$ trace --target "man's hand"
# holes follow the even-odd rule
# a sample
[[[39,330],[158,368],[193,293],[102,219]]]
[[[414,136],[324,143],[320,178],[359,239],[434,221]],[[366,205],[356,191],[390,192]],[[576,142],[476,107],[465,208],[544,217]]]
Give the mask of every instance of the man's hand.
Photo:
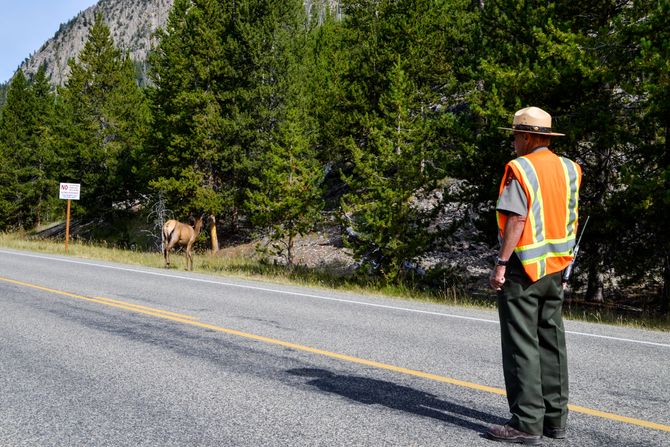
[[[496,265],[492,271],[489,279],[491,287],[496,291],[500,291],[505,281],[505,270],[506,270],[505,266]]]

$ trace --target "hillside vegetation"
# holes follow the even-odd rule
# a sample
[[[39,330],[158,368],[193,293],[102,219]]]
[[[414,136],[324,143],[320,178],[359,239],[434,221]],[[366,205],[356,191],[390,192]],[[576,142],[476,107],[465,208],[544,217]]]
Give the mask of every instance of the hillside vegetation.
[[[300,262],[294,255],[296,240],[317,228],[337,228],[356,261],[358,275],[388,284],[412,284],[429,289],[471,286],[472,274],[457,256],[432,263],[436,253],[448,254],[495,246],[494,202],[504,165],[513,155],[510,135],[497,129],[510,124],[513,111],[533,104],[553,114],[553,127],[567,136],[554,139],[553,150],[580,163],[585,173],[579,213],[591,219],[582,243],[573,297],[590,302],[628,305],[652,314],[667,315],[670,307],[670,237],[665,229],[670,209],[670,33],[667,24],[670,1],[598,1],[587,5],[570,2],[438,0],[369,0],[361,1],[183,0],[148,2],[126,0],[122,2],[102,2],[84,19],[90,22],[77,55],[56,76],[52,62],[18,72],[9,85],[0,120],[0,226],[1,230],[31,229],[63,215],[57,195],[59,182],[82,183],[82,196],[75,208],[76,220],[91,223],[90,238],[114,238],[121,244],[139,246],[131,223],[141,219],[153,226],[172,216],[185,220],[205,213],[209,218],[208,243],[214,250],[230,242],[266,236],[268,256],[280,257],[289,267]],[[170,12],[165,19],[148,20],[150,4]],[[154,37],[132,37],[161,24]],[[136,11],[112,9],[112,4],[137,5]],[[147,60],[128,49],[148,51]]]

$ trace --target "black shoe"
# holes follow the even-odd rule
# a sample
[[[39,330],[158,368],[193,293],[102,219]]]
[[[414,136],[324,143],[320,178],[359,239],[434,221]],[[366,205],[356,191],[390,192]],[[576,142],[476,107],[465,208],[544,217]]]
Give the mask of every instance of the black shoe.
[[[542,437],[541,435],[534,435],[520,431],[508,425],[504,425],[500,426],[492,426],[486,434],[489,439],[496,441],[510,443],[515,443],[529,445],[540,445]]]
[[[544,427],[543,432],[544,436],[555,439],[565,439],[566,437],[566,430],[565,428],[561,428],[555,427],[557,428],[549,427]]]

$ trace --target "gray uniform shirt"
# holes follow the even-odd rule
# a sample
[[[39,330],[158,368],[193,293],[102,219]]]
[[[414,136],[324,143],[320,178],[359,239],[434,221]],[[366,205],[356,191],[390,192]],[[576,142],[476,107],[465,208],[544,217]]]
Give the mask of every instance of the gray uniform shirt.
[[[496,208],[499,211],[505,213],[513,213],[523,217],[527,215],[528,211],[528,203],[526,195],[519,181],[512,176],[507,182],[498,200]]]
[[[513,213],[523,217],[527,216],[528,212],[528,201],[525,193],[519,181],[518,181],[510,171],[506,180],[506,184],[498,200],[496,208],[497,210],[506,214]],[[544,146],[534,149],[533,153],[550,149]]]

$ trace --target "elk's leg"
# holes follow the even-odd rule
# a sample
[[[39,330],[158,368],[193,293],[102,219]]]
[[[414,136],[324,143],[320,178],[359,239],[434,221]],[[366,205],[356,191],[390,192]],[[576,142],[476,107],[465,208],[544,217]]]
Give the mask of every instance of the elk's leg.
[[[164,251],[164,255],[166,264],[166,267],[170,267],[170,253],[174,245],[175,244],[171,241],[166,244]]]
[[[193,261],[192,252],[192,246],[190,243],[186,248],[186,256],[187,270],[192,271],[193,266],[192,265]]]

